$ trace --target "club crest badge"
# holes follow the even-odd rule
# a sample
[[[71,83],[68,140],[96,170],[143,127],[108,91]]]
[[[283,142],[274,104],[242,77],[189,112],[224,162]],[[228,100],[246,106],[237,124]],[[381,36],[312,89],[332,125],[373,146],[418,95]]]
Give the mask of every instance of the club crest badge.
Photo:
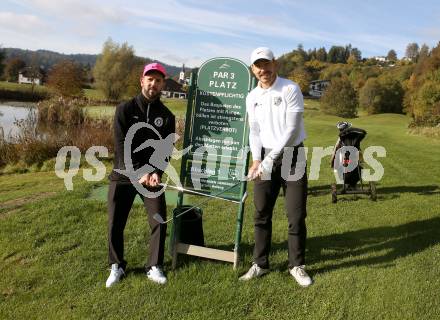
[[[274,97],[274,104],[275,106],[279,106],[281,104],[282,100],[282,98],[280,97]]]
[[[154,120],[154,125],[157,127],[161,127],[163,124],[163,118],[159,117]]]

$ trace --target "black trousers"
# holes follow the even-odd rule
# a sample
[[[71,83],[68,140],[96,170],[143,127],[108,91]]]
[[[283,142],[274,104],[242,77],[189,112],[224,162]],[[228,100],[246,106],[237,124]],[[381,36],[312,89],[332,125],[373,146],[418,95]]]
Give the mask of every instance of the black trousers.
[[[124,259],[124,237],[123,235],[129,213],[135,197],[138,193],[134,186],[129,183],[120,183],[116,181],[111,181],[109,186],[108,197],[108,236],[109,264],[116,263],[125,270],[127,262]],[[166,210],[165,193],[162,193],[158,198],[150,198],[140,195],[143,199],[148,216],[148,220],[151,230],[149,257],[145,268],[158,265],[162,267],[164,259],[165,242],[166,234],[166,224],[161,224],[153,218],[154,214],[159,213],[165,221],[166,217]]]
[[[269,257],[271,246],[273,208],[275,204],[281,187],[283,188],[285,200],[285,206],[288,222],[288,252],[289,268],[305,264],[305,252],[307,231],[305,221],[307,214],[306,208],[307,196],[307,168],[303,166],[304,174],[297,181],[287,181],[282,176],[282,163],[275,163],[270,180],[256,180],[254,186],[254,202],[255,206],[254,225],[254,230],[255,244],[253,256],[254,262],[262,268],[269,268]],[[295,174],[295,169],[298,156],[298,150],[304,150],[295,147],[289,168],[287,169],[290,174]]]

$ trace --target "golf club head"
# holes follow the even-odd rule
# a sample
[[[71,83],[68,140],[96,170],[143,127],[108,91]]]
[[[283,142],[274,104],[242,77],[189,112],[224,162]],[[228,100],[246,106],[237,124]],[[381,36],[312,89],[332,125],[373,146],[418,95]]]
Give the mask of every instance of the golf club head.
[[[162,216],[157,213],[155,215],[154,213],[153,219],[154,219],[158,222],[162,224],[166,223],[165,222],[162,217]]]

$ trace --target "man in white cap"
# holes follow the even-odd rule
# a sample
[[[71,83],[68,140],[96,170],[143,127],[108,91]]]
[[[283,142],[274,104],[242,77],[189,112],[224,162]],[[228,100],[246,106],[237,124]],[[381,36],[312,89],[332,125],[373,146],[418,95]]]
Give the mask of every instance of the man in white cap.
[[[247,273],[242,276],[239,280],[249,280],[263,275],[269,272],[269,258],[271,243],[273,209],[281,187],[284,191],[286,209],[288,221],[288,249],[289,271],[299,285],[306,287],[312,284],[312,280],[305,270],[306,215],[307,187],[307,179],[303,141],[306,137],[303,118],[304,106],[302,93],[297,83],[277,76],[277,65],[272,51],[265,47],[259,47],[251,53],[251,68],[258,81],[257,87],[252,90],[247,97],[246,102],[250,131],[249,140],[253,161],[247,176],[254,181],[254,202],[255,206],[254,229],[255,245],[253,255],[253,264]]]
[[[148,219],[151,230],[148,261],[145,267],[148,279],[159,284],[164,284],[167,280],[162,269],[163,263],[166,232],[166,224],[161,224],[152,217],[157,213],[166,220],[166,211],[165,194],[158,191],[162,175],[167,163],[163,164],[154,161],[154,151],[152,146],[138,150],[147,141],[159,141],[165,151],[165,158],[171,156],[174,140],[167,139],[168,136],[175,133],[175,117],[160,100],[161,92],[165,84],[166,71],[160,63],[150,63],[145,66],[140,78],[141,93],[116,108],[114,123],[114,167],[109,177],[110,181],[108,196],[108,241],[110,274],[106,282],[106,287],[110,287],[121,280],[125,273],[127,263],[124,257],[124,240],[123,235],[129,212],[137,193],[142,197],[148,215]],[[131,161],[131,166],[125,162],[124,147],[130,128],[135,125],[141,126],[132,138],[129,153]],[[144,186],[152,195],[156,192],[161,195],[154,197],[147,197],[137,191]],[[131,167],[138,172],[132,174],[136,176],[135,180],[124,174]],[[140,185],[135,187],[133,181]],[[143,168],[147,168],[144,172]]]

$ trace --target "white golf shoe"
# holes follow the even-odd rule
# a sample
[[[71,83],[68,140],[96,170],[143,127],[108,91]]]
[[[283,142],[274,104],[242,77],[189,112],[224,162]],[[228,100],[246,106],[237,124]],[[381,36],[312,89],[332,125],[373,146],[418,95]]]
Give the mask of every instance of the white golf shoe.
[[[304,264],[300,266],[296,266],[289,270],[289,272],[301,287],[306,287],[310,286],[313,282],[310,276],[306,273]]]
[[[147,276],[150,280],[159,284],[165,284],[167,281],[167,279],[163,272],[161,268],[156,266],[154,266],[150,268],[151,269],[147,272]]]
[[[109,276],[106,282],[106,287],[108,288],[110,287],[121,280],[121,279],[125,274],[124,270],[117,265],[119,264],[112,264],[111,267],[111,271]]]
[[[264,269],[260,267],[255,263],[250,267],[250,268],[247,273],[246,273],[238,279],[244,281],[246,281],[255,278],[260,277],[269,272],[269,269]]]

